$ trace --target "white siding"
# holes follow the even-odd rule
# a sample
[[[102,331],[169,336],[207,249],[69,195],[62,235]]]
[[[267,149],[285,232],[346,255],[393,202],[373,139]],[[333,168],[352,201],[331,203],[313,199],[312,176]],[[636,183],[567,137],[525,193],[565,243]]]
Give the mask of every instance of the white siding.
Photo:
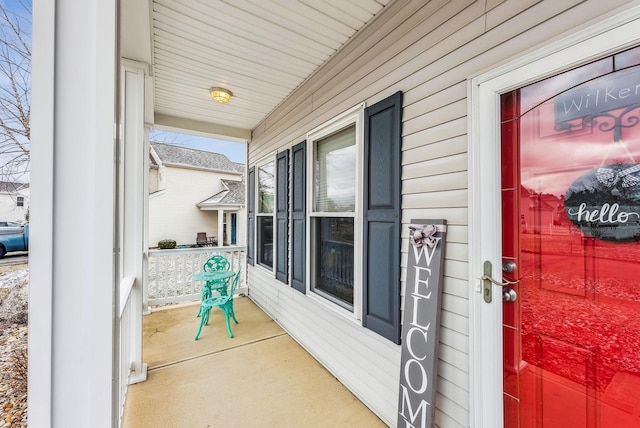
[[[224,189],[220,179],[240,180],[240,176],[236,174],[225,174],[193,169],[168,167],[164,168],[166,189],[149,196],[149,247],[156,247],[160,239],[175,239],[178,245],[196,244],[196,237],[198,232],[206,232],[208,237],[218,236],[218,210],[201,210],[195,205],[205,200]],[[242,246],[244,238],[244,232],[238,234],[238,243]],[[244,229],[244,224],[241,220],[242,211],[239,215],[239,229]]]
[[[159,190],[158,187],[158,169],[156,168],[151,168],[153,169],[149,169],[149,193],[153,193]]]
[[[26,188],[15,193],[0,193],[0,221],[7,221],[26,222],[26,215],[29,209],[30,199],[30,189]],[[24,197],[23,206],[17,206],[17,197]]]
[[[401,89],[404,93],[402,178],[403,182],[401,279],[404,293],[408,242],[407,224],[415,218],[445,218],[449,224],[445,260],[436,407],[436,425],[442,427],[468,427],[470,423],[469,296],[472,289],[468,268],[468,234],[467,79],[577,28],[632,2],[620,0],[600,1],[511,0],[455,1],[433,0],[427,3],[397,0],[359,34],[254,130],[254,139],[249,145],[249,166],[264,156],[302,141],[308,131],[358,103],[365,102],[370,105]],[[257,267],[249,269],[249,287],[251,297],[388,424],[396,426],[400,348],[352,321],[338,315],[306,296],[275,280],[273,274]]]

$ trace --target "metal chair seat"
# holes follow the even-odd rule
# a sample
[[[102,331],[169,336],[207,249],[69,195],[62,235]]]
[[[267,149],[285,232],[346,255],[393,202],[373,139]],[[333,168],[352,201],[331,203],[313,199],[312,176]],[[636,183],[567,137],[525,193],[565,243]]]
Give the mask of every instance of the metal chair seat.
[[[212,308],[217,307],[224,311],[226,322],[227,331],[230,338],[234,338],[231,328],[230,321],[231,317],[237,325],[238,324],[233,307],[233,301],[235,292],[239,280],[240,272],[239,270],[234,276],[229,278],[227,282],[228,286],[226,294],[222,294],[218,296],[214,296],[203,299],[201,303],[199,313],[201,316],[199,328],[195,336],[195,340],[198,340],[204,325],[208,324],[209,320],[210,311]]]

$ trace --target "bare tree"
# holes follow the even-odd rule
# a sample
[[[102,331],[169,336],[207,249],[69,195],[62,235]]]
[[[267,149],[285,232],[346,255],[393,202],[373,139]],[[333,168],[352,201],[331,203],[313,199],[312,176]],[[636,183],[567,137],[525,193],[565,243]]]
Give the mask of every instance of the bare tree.
[[[25,176],[29,175],[30,153],[31,68],[31,19],[32,13],[30,0],[19,0],[10,2],[10,8],[5,1],[0,2],[0,181],[25,181]]]

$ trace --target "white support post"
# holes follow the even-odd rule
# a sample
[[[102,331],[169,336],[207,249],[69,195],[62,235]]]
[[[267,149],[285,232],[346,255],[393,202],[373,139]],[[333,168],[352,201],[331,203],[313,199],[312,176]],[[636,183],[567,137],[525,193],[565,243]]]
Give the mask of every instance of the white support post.
[[[149,228],[147,227],[148,223],[149,203],[149,175],[150,161],[149,156],[144,156],[144,169],[145,173],[143,174],[144,180],[143,198],[144,208],[144,224],[142,249],[143,249],[142,287],[142,299],[143,315],[151,314],[149,306],[148,268],[149,260]],[[143,153],[149,153],[150,149],[149,134],[152,125],[145,124]]]
[[[119,191],[124,198],[121,209],[122,253],[122,277],[136,277],[135,286],[131,292],[131,303],[134,313],[132,321],[130,338],[121,338],[121,340],[130,340],[132,371],[130,383],[146,380],[146,366],[142,361],[142,331],[144,254],[145,254],[144,240],[146,227],[145,218],[145,178],[148,174],[144,166],[148,164],[148,149],[145,153],[145,78],[148,74],[148,65],[130,60],[122,60],[123,112],[123,120],[124,136],[121,156],[123,176]]]
[[[117,315],[114,240],[115,217],[113,208],[115,175],[114,163],[116,80],[116,0],[34,0],[33,9],[32,128],[31,217],[30,280],[33,285],[29,301],[29,427],[111,427],[115,425],[114,400],[115,357],[114,346],[114,320]]]
[[[30,205],[30,247],[29,255],[31,266],[39,266],[30,270],[29,280],[33,284],[38,284],[38,292],[31,291],[29,295],[28,374],[28,389],[29,425],[36,427],[44,427],[50,425],[53,412],[52,405],[53,371],[53,339],[52,335],[53,303],[53,214],[54,141],[55,29],[55,3],[47,0],[33,0],[32,63],[32,116],[31,135],[33,143],[31,152]]]

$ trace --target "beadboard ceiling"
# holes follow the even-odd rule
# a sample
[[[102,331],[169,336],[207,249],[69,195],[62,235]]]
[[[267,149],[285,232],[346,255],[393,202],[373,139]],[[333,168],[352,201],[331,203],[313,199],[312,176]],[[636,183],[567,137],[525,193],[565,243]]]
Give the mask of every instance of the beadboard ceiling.
[[[150,43],[154,95],[153,100],[155,116],[188,119],[194,121],[210,123],[231,129],[252,130],[276,107],[304,81],[309,77],[354,35],[394,0],[152,0],[149,7]],[[225,87],[234,94],[228,104],[220,104],[211,100],[209,87]],[[129,40],[124,37],[122,43],[126,53]],[[129,15],[130,24],[135,25],[135,17]]]

